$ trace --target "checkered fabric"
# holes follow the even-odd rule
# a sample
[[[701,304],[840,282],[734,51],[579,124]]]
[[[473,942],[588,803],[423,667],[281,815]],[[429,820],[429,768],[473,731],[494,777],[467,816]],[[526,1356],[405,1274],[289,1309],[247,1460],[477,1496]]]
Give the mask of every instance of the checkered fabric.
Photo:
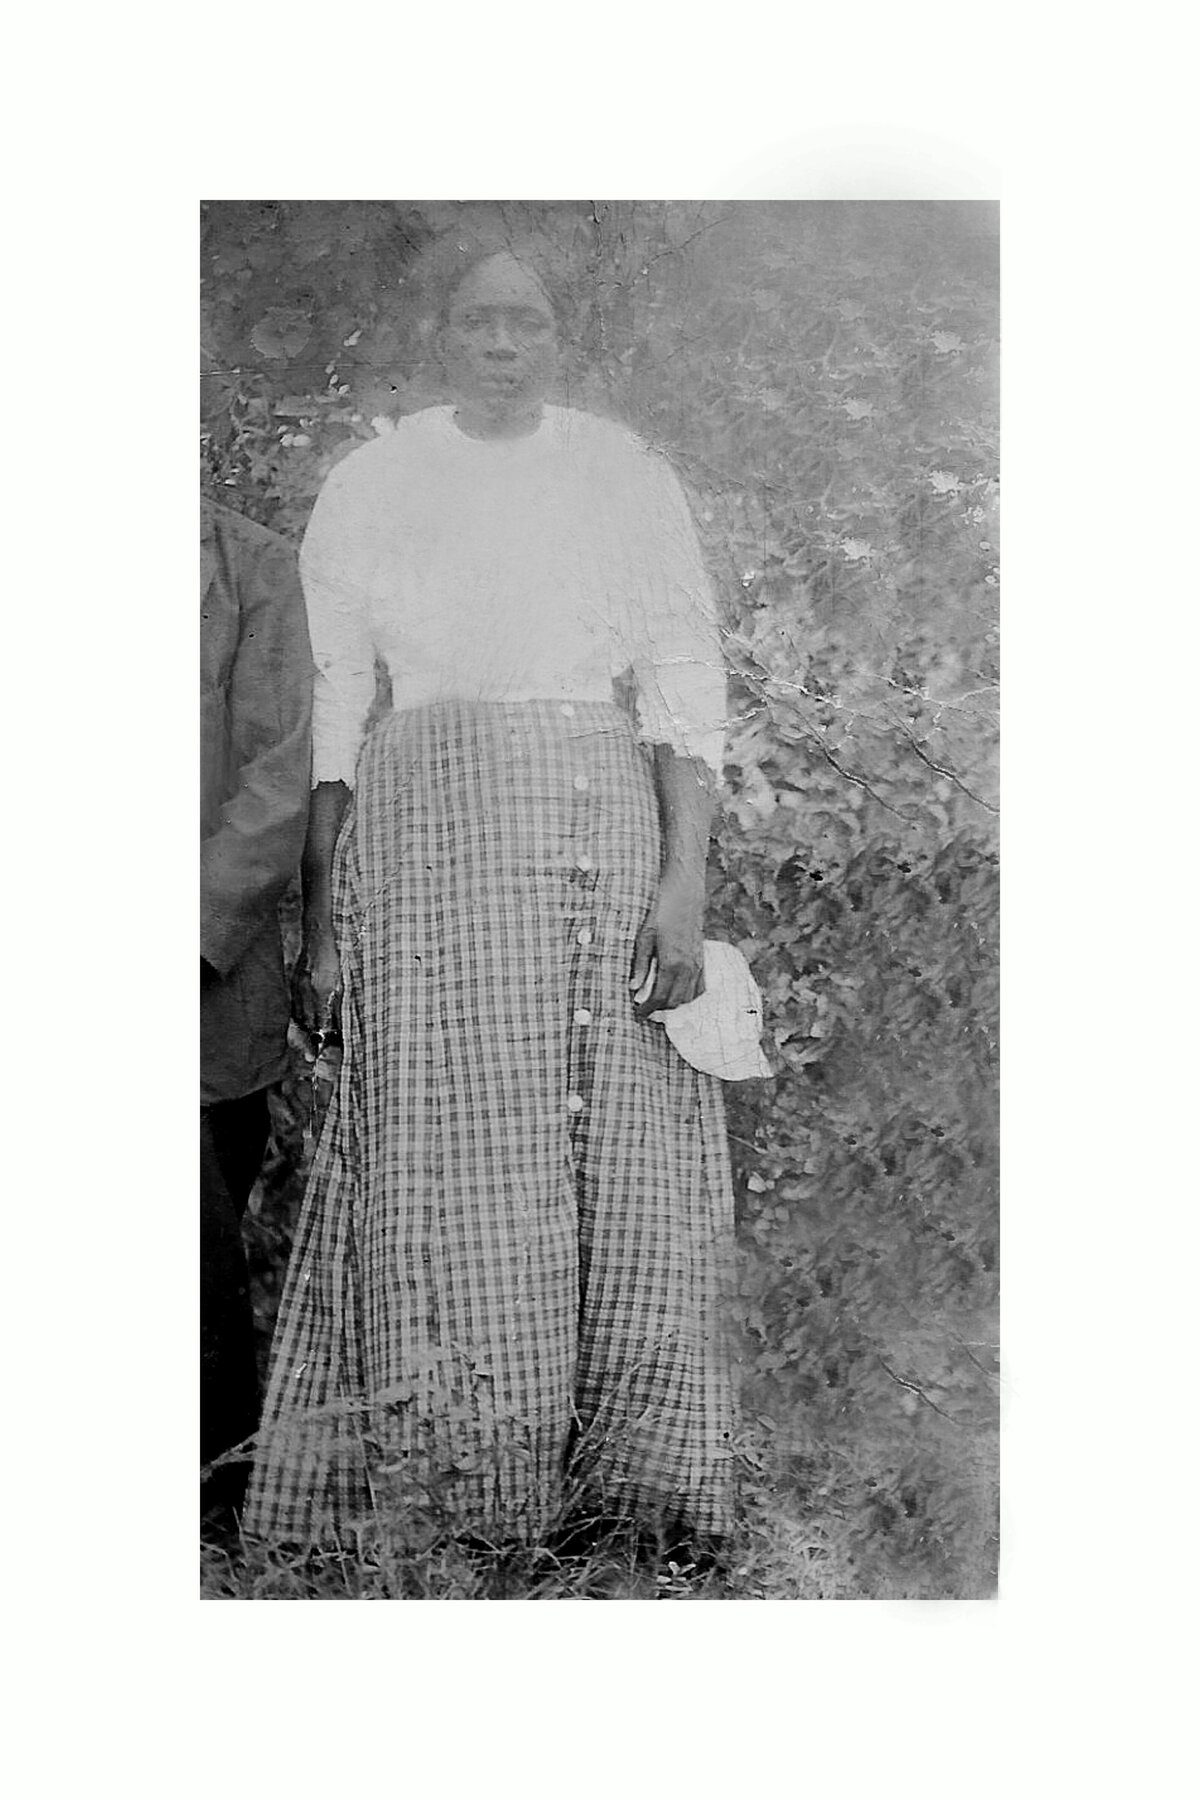
[[[655,891],[660,865],[659,815],[650,770],[625,714],[612,704],[542,702],[515,705],[448,703],[387,716],[366,742],[335,865],[346,1053],[312,1168],[283,1297],[245,1527],[261,1538],[308,1541],[335,1536],[380,1507],[432,1507],[460,1528],[512,1541],[534,1537],[561,1511],[565,1489],[610,1514],[672,1518],[718,1534],[730,1527],[732,1383],[718,1306],[732,1232],[732,1196],[720,1085],[682,1060],[660,1026],[635,1018],[628,987],[634,940]]]

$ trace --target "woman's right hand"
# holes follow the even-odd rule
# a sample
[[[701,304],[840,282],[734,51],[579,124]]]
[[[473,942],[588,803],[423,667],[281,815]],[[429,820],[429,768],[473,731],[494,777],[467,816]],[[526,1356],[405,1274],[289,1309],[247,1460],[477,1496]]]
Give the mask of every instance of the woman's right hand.
[[[332,919],[306,921],[301,950],[293,980],[293,1014],[297,1024],[313,1043],[315,1056],[318,1036],[337,1030],[339,1023],[341,988],[340,964]]]

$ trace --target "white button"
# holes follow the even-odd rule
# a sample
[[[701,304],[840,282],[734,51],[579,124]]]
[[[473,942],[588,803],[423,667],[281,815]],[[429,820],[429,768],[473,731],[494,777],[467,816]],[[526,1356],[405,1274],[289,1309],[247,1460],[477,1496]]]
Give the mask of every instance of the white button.
[[[593,939],[593,934],[591,930],[585,927],[578,932],[577,937],[577,942],[581,945],[586,947],[592,943]]]
[[[589,778],[581,774],[575,777],[573,783],[574,788],[580,792],[586,791],[589,786]]]
[[[577,857],[576,861],[576,865],[579,870],[585,872],[591,871],[594,867],[593,859],[588,854],[584,853]]]
[[[573,1017],[574,1023],[581,1026],[588,1026],[592,1021],[593,1015],[587,1008],[579,1008],[574,1012]]]
[[[584,1104],[583,1098],[577,1094],[573,1093],[568,1095],[566,1101],[567,1109],[572,1113],[577,1113],[583,1110]]]
[[[560,711],[563,716],[567,718],[573,718],[575,715],[575,706],[568,702],[561,705]]]

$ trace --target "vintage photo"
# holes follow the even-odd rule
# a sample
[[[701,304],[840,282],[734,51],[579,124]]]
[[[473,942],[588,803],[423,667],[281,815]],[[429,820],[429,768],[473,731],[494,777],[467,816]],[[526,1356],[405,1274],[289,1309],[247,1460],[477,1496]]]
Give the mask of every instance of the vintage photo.
[[[985,201],[212,201],[201,206],[201,1594],[210,1599],[982,1599],[995,1594],[998,1547],[998,207]]]

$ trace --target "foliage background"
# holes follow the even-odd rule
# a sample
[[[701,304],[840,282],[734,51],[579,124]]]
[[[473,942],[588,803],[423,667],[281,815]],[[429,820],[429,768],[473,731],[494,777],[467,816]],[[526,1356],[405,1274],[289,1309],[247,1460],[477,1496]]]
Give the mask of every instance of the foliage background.
[[[468,219],[539,235],[569,300],[560,400],[624,419],[670,457],[688,488],[725,619],[732,713],[724,807],[713,856],[709,931],[742,945],[764,993],[774,1079],[728,1090],[742,1245],[736,1323],[743,1374],[743,1585],[730,1593],[767,1597],[974,1597],[993,1592],[997,1546],[997,247],[995,206],[972,202],[208,203],[202,213],[203,477],[215,496],[298,541],[320,483],[337,458],[400,414],[443,397],[409,300],[414,256],[435,232]],[[305,1159],[307,1082],[286,1087],[251,1229],[260,1325],[268,1338]]]

